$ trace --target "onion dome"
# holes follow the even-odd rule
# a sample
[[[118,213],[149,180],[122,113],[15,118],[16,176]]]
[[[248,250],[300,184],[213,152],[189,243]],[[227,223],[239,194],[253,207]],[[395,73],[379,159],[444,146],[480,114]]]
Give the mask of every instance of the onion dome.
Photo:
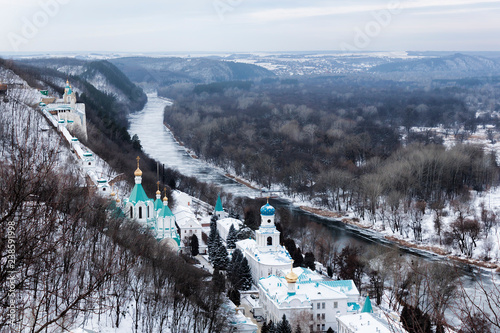
[[[285,277],[287,283],[296,283],[298,279],[298,275],[293,272],[293,269],[291,269],[291,270]]]
[[[262,206],[260,210],[261,215],[267,216],[271,216],[275,215],[275,208],[268,203],[265,204],[267,205]]]
[[[134,174],[137,178],[137,176],[142,176],[142,172],[139,167],[139,163],[140,157],[137,157],[137,168],[134,173]]]

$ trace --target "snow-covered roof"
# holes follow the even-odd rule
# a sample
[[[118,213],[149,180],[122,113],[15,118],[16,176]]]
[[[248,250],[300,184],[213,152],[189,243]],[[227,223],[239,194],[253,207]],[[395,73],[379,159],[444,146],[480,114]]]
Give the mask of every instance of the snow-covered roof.
[[[279,245],[271,247],[261,248],[258,247],[256,241],[252,239],[247,239],[236,242],[236,246],[242,249],[243,251],[248,253],[252,258],[261,263],[267,265],[273,266],[290,265],[291,263],[291,257],[287,251],[283,247]]]
[[[187,228],[193,229],[194,228],[201,228],[201,226],[192,210],[186,206],[178,205],[173,209],[173,213],[175,214],[176,220],[177,225],[182,229]]]
[[[218,220],[217,221],[217,226],[220,232],[222,228],[226,235],[228,233],[231,225],[233,225],[237,232],[240,228],[240,227],[243,223],[243,222],[237,219],[233,218],[226,218]]]
[[[384,333],[405,333],[406,331],[400,324],[390,317],[382,316],[378,314],[368,313],[361,313],[359,314],[345,315],[337,318],[338,322],[348,328],[351,332],[362,333],[371,333],[375,332]]]
[[[293,271],[298,277],[298,281],[318,281],[325,280],[325,278],[319,274],[316,273],[307,268],[299,267],[295,267],[294,266]],[[290,269],[283,269],[285,270],[281,270],[281,275],[284,276],[290,272]]]
[[[345,294],[326,285],[319,282],[313,283],[303,283],[297,282],[295,286],[295,293],[289,293],[288,284],[285,278],[273,275],[259,280],[259,285],[261,288],[268,296],[271,301],[275,303],[278,308],[310,308],[313,301],[330,300],[340,300],[349,298]]]

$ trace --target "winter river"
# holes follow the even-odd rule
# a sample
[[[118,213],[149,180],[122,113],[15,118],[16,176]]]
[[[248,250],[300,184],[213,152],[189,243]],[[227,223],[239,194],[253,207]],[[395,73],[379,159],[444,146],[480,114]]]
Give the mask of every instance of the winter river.
[[[130,125],[129,132],[131,136],[137,133],[145,152],[168,167],[176,169],[183,174],[195,177],[201,181],[216,184],[222,187],[224,191],[229,192],[236,196],[257,197],[261,195],[260,191],[249,188],[225,176],[223,172],[197,159],[192,158],[183,147],[178,144],[171,133],[163,124],[163,108],[171,102],[150,94],[147,103],[142,111],[133,114],[129,116]],[[311,221],[328,225],[335,241],[341,246],[349,244],[362,246],[366,250],[384,250],[380,248],[394,246],[372,233],[363,231],[336,221],[311,215],[299,209],[288,202],[281,200],[271,200],[271,204],[277,207],[288,207],[296,214],[306,215]],[[462,274],[470,277],[467,281],[469,291],[477,283],[472,277],[471,271],[478,271],[473,267],[463,267]],[[414,255],[431,260],[443,260],[442,258],[425,252],[404,250],[409,255]],[[491,273],[482,270],[483,281],[491,285]]]

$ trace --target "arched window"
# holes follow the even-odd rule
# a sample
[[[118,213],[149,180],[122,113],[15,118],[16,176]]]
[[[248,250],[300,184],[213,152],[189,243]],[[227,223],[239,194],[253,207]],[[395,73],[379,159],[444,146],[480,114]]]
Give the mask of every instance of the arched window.
[[[91,162],[89,162],[88,164],[90,167],[91,163]]]
[[[150,217],[149,206],[147,206],[147,218],[149,218]]]
[[[267,223],[271,223],[271,219],[269,219],[268,218]]]
[[[142,219],[142,207],[139,207],[139,219]]]
[[[134,207],[130,206],[130,217],[132,220],[133,216],[133,208]]]
[[[267,244],[268,246],[272,246],[273,245],[272,242],[273,244],[272,237],[268,237],[267,240]]]

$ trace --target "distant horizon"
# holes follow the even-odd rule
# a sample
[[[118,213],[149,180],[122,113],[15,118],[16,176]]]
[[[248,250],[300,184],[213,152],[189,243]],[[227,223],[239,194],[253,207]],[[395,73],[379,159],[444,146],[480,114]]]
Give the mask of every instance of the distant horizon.
[[[264,55],[287,54],[326,54],[339,55],[343,54],[347,56],[359,54],[377,54],[384,53],[397,55],[399,53],[413,54],[412,53],[430,56],[432,55],[441,56],[457,54],[469,54],[480,55],[489,54],[500,57],[500,51],[486,50],[429,50],[425,51],[411,50],[401,50],[397,51],[385,50],[368,50],[352,51],[330,50],[302,50],[294,51],[287,50],[283,51],[156,51],[146,52],[124,51],[34,51],[14,52],[10,53],[6,52],[0,52],[0,57],[7,59],[13,59],[25,57],[42,57],[61,56],[76,57],[80,56],[84,57],[101,56],[117,57],[128,56],[155,56],[159,57],[166,56],[188,56],[195,55],[199,57],[240,55]]]

